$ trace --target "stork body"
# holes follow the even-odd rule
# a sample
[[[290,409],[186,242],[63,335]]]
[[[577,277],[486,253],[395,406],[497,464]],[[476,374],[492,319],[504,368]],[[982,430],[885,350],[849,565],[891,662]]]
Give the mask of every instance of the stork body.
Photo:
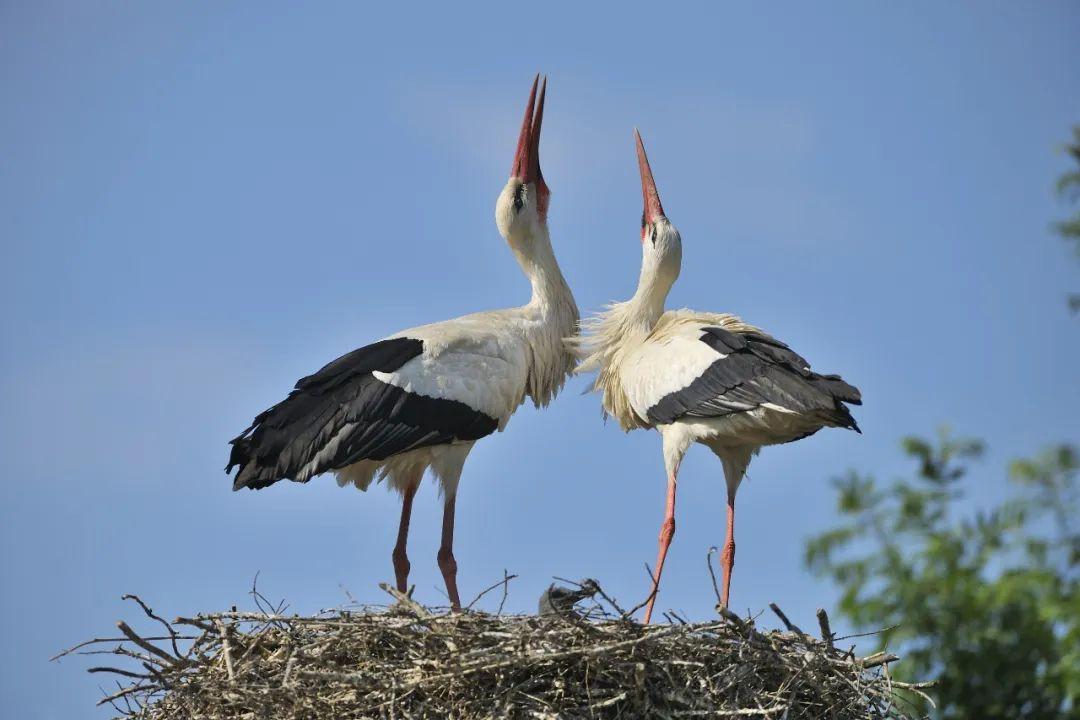
[[[734,558],[734,498],[752,457],[762,446],[795,441],[826,427],[858,428],[845,403],[861,404],[859,391],[836,376],[813,373],[807,361],[774,337],[732,315],[685,310],[665,311],[663,304],[681,268],[681,236],[663,212],[641,140],[637,137],[645,207],[642,223],[643,262],[637,291],[629,301],[615,304],[583,323],[583,334],[569,341],[580,361],[577,372],[598,372],[593,388],[601,392],[605,413],[616,418],[623,429],[652,428],[661,433],[668,483],[665,514],[645,621],[649,623],[668,549],[675,532],[674,512],[679,465],[690,446],[698,442],[713,451],[722,462],[727,488],[727,530],[722,558],[723,574],[722,603],[727,606]]]
[[[513,412],[528,398],[539,408],[552,401],[574,364],[561,339],[574,331],[579,312],[555,258],[546,224],[548,191],[539,169],[538,146],[545,94],[542,88],[538,102],[534,81],[511,175],[496,205],[496,221],[532,287],[531,300],[524,306],[475,314],[406,330],[342,356],[299,382],[287,398],[257,416],[251,426],[234,440],[228,470],[239,466],[233,487],[259,489],[284,479],[303,482],[325,472],[334,472],[340,485],[366,490],[374,479],[383,480],[404,497],[398,537],[392,556],[398,590],[406,591],[409,568],[406,547],[413,498],[425,472],[430,469],[441,485],[444,498],[443,533],[438,559],[453,609],[460,607],[452,547],[457,489],[465,461],[476,440],[505,428]]]

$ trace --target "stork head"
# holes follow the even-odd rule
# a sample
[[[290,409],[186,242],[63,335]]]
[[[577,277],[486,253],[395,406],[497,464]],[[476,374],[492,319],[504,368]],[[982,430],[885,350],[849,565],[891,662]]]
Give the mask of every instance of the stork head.
[[[538,74],[531,89],[508,182],[499,196],[496,207],[496,219],[500,232],[507,241],[514,245],[528,237],[535,236],[538,230],[546,226],[548,204],[550,193],[541,172],[539,160],[539,143],[543,116],[546,87],[546,77],[537,94],[540,77]]]
[[[666,295],[680,273],[682,251],[680,234],[664,213],[653,176],[640,134],[635,130],[636,148],[643,195],[643,210],[641,223],[642,261],[641,283]]]

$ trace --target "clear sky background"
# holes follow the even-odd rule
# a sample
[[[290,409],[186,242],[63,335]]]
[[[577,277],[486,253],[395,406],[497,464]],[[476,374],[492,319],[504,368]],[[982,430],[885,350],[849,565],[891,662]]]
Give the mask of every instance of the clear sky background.
[[[1051,187],[1068,162],[1056,151],[1080,116],[1080,6],[1076,2],[789,6],[502,3],[479,9],[362,4],[26,3],[0,5],[0,343],[0,705],[11,718],[93,717],[98,683],[78,660],[48,665],[51,653],[140,616],[118,596],[136,591],[166,616],[243,605],[256,571],[263,591],[303,612],[346,602],[343,586],[362,601],[382,602],[400,503],[382,488],[340,491],[331,478],[234,494],[223,471],[229,440],[301,377],[344,352],[408,326],[526,301],[529,290],[493,222],[493,204],[507,174],[529,83],[537,70],[550,74],[542,152],[555,250],[583,311],[631,294],[638,274],[640,199],[631,128],[644,134],[665,208],[684,236],[684,267],[669,304],[737,313],[790,343],[824,372],[839,372],[862,389],[867,405],[855,413],[866,434],[832,431],[762,453],[740,493],[733,603],[741,612],[777,602],[805,626],[837,593],[801,570],[802,541],[835,522],[830,478],[853,466],[888,477],[907,470],[896,441],[947,423],[990,444],[970,502],[990,502],[1006,493],[1005,460],[1080,435],[1080,326],[1064,307],[1065,294],[1080,288],[1077,264],[1047,226],[1067,213]],[[461,481],[456,549],[464,598],[515,571],[509,609],[528,612],[553,575],[596,578],[629,605],[648,591],[642,563],[653,562],[665,483],[658,436],[602,424],[597,400],[577,378],[547,411],[522,408],[504,433],[479,443]],[[704,560],[707,547],[722,542],[724,495],[720,463],[698,448],[682,468],[678,527],[659,604],[705,619],[714,603]],[[410,548],[419,599],[443,602],[435,559],[441,503],[427,483],[418,497]]]

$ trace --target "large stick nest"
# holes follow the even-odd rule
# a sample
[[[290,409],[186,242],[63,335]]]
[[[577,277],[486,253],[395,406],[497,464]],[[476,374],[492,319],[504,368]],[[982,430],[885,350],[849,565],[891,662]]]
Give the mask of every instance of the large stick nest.
[[[692,623],[671,616],[667,624],[644,626],[627,619],[621,609],[597,604],[588,612],[533,616],[505,615],[474,611],[452,614],[430,610],[389,589],[400,601],[392,607],[329,611],[313,616],[291,616],[261,603],[259,611],[206,613],[168,623],[130,595],[165,632],[143,636],[121,621],[122,637],[92,640],[66,652],[117,655],[123,666],[90,668],[121,677],[114,692],[100,702],[111,703],[121,716],[150,720],[189,718],[313,719],[364,718],[657,718],[704,717],[821,718],[909,718],[897,689],[918,693],[918,687],[889,680],[888,664],[898,658],[882,652],[862,659],[836,646],[823,613],[818,613],[825,639],[815,639],[790,624],[774,606],[788,630],[760,632],[753,622],[723,610],[716,621]]]

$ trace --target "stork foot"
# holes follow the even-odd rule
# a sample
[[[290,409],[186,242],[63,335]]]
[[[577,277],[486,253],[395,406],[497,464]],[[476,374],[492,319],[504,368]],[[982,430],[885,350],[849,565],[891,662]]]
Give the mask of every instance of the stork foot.
[[[442,573],[450,601],[451,610],[455,612],[460,612],[461,608],[460,599],[456,582],[457,566],[456,560],[451,550],[440,550],[438,554],[438,564]]]
[[[397,539],[392,555],[392,560],[394,568],[397,589],[402,593],[406,593],[408,588],[408,577],[411,567],[407,555],[406,548],[413,502],[419,483],[419,477],[416,482],[409,485],[404,491],[402,509]]]
[[[395,574],[397,588],[401,593],[406,593],[408,588],[408,578],[411,568],[411,564],[407,557],[404,548],[396,548],[393,552],[392,557]]]

